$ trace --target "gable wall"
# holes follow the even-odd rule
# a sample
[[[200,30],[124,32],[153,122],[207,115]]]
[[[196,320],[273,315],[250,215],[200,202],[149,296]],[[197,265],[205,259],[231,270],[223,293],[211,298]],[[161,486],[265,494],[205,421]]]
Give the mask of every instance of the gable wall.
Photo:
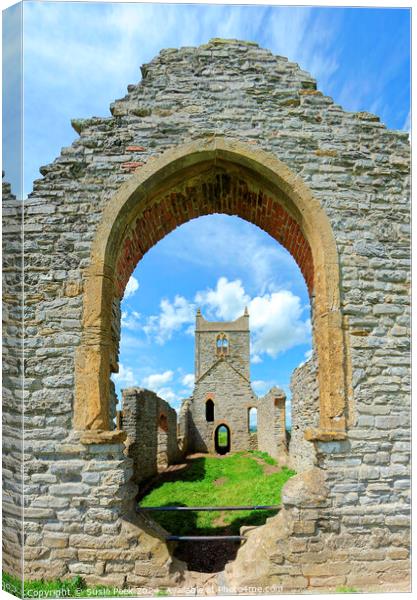
[[[211,367],[218,357],[216,347],[216,338],[219,333],[225,333],[229,342],[228,348],[227,361],[249,380],[250,374],[249,343],[249,330],[245,331],[227,331],[227,323],[225,323],[225,329],[217,332],[213,331],[196,331],[195,338],[196,366],[196,379],[200,377]]]
[[[249,449],[250,440],[248,425],[248,408],[257,405],[257,399],[251,388],[250,384],[230,366],[224,360],[215,365],[209,372],[196,383],[190,408],[190,441],[196,451],[207,451],[214,452],[214,431],[219,424],[224,423],[229,426],[231,433],[231,452]],[[207,423],[205,413],[205,403],[207,398],[211,398],[215,405],[213,423]]]

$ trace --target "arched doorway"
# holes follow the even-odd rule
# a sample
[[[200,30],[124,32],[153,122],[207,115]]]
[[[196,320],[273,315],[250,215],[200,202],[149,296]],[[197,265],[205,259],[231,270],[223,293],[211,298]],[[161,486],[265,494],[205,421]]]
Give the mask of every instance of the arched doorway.
[[[149,249],[177,226],[193,218],[207,214],[222,213],[239,216],[262,228],[291,252],[303,274],[312,299],[314,343],[319,362],[320,427],[308,433],[309,439],[325,440],[346,438],[346,415],[345,340],[343,335],[340,311],[339,275],[337,250],[329,221],[319,203],[301,180],[276,158],[252,146],[221,138],[196,142],[168,151],[133,175],[107,205],[96,233],[84,286],[83,323],[82,341],[77,353],[76,368],[76,395],[74,409],[74,428],[87,432],[85,439],[101,441],[123,438],[123,433],[112,431],[109,415],[109,385],[111,372],[117,372],[117,342],[112,334],[112,303],[122,297],[128,280],[136,264]]]
[[[216,428],[214,436],[215,448],[216,453],[222,455],[226,454],[230,452],[231,446],[231,437],[230,430],[228,426],[224,424],[221,424]]]

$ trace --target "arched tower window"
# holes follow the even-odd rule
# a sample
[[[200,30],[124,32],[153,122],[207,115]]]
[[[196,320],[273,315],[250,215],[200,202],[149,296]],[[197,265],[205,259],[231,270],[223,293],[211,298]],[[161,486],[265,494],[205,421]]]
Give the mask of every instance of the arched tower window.
[[[207,399],[205,407],[206,407],[206,421],[209,422],[213,422],[214,420],[214,403],[211,399]]]
[[[222,333],[217,335],[216,340],[216,351],[218,356],[224,356],[228,354],[229,346],[229,341],[226,335],[227,334]]]

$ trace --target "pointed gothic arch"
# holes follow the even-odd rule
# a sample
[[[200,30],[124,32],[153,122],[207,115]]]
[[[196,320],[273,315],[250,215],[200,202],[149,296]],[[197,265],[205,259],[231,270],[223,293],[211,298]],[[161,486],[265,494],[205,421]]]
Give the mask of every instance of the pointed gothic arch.
[[[222,422],[216,428],[214,432],[214,442],[215,452],[220,455],[224,455],[230,452],[231,448],[231,432],[230,428],[227,424]]]
[[[111,310],[113,299],[122,297],[128,280],[137,263],[150,248],[176,227],[191,219],[208,214],[219,213],[240,216],[265,230],[291,253],[304,276],[311,297],[314,342],[318,358],[320,401],[320,428],[307,433],[309,439],[341,439],[345,437],[347,397],[345,338],[343,334],[340,303],[338,254],[329,219],[318,201],[300,178],[278,159],[254,146],[226,138],[215,137],[209,140],[200,140],[168,150],[136,171],[107,204],[98,226],[92,248],[90,265],[85,273],[83,307],[83,333],[76,359],[76,388],[73,425],[75,429],[83,431],[85,440],[104,440],[122,438],[123,432],[110,430],[109,407],[109,390],[110,374],[118,369],[111,329]]]

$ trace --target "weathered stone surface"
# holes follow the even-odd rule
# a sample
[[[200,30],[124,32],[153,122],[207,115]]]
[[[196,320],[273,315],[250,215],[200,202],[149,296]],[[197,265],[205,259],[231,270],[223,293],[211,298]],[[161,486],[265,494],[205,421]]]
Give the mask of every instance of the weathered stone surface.
[[[301,507],[320,505],[325,502],[328,495],[328,491],[326,485],[326,480],[324,472],[320,469],[315,468],[295,476],[288,481],[283,487],[281,495],[283,504],[285,505]]]
[[[195,336],[195,383],[192,396],[187,402],[189,412],[188,419],[188,446],[191,451],[215,452],[217,447],[219,425],[226,426],[228,443],[232,452],[248,449],[250,445],[249,418],[249,407],[257,407],[257,399],[250,386],[249,359],[249,317],[247,312],[232,322],[211,322],[206,320],[198,309],[196,317]]]
[[[43,543],[46,547],[51,548],[64,548],[68,546],[68,541],[69,535],[54,534],[54,535],[50,534],[43,537]]]
[[[86,495],[90,488],[86,485],[82,483],[62,483],[58,485],[51,485],[49,490],[52,495],[62,496],[81,495]]]
[[[2,508],[3,520],[3,570],[21,578],[23,567],[21,559],[23,548],[23,483],[21,475],[24,463],[22,425],[24,395],[21,386],[23,374],[22,356],[23,344],[23,328],[21,307],[23,254],[22,219],[23,205],[12,193],[9,183],[2,181],[2,216],[3,220],[2,241],[2,289],[3,293],[2,304],[2,378],[3,424],[2,440],[3,446],[3,504]],[[11,528],[16,536],[14,540],[8,535]]]
[[[122,418],[123,428],[127,435],[127,454],[133,461],[133,480],[138,483],[151,477],[171,464],[177,462],[182,455],[177,440],[177,415],[175,410],[166,402],[160,398],[153,392],[139,388],[128,388],[123,391],[123,407]],[[103,483],[108,485],[112,482],[119,484],[125,482],[119,479],[121,474],[112,473],[103,479]]]
[[[307,428],[316,428],[319,424],[319,395],[317,373],[317,357],[315,356],[296,369],[293,373],[291,379],[291,437],[289,447],[289,466],[297,472],[301,472],[312,468],[316,463],[316,455],[313,443],[305,439],[305,433]]]
[[[257,431],[258,445],[259,450],[267,453],[271,456],[276,459],[279,465],[284,466],[288,466],[288,448],[286,426],[286,393],[275,385],[264,397],[258,399]]]

